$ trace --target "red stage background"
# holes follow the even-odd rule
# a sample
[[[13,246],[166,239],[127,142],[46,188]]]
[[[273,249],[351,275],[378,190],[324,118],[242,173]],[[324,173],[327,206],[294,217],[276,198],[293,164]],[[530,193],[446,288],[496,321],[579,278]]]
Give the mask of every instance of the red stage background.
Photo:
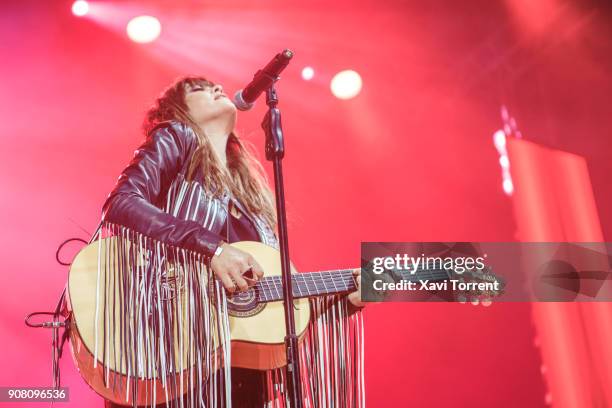
[[[70,13],[71,1],[3,1],[0,6],[0,87],[0,154],[3,291],[0,301],[1,386],[51,386],[50,331],[27,329],[22,320],[28,312],[53,309],[67,279],[67,269],[55,263],[55,251],[62,241],[73,236],[88,239],[99,221],[102,203],[143,137],[139,129],[146,108],[166,85],[179,75],[202,74],[221,84],[232,94],[283,47],[297,53],[278,86],[286,136],[285,176],[292,258],[303,271],[359,265],[360,241],[511,241],[517,239],[512,203],[502,190],[498,156],[490,136],[501,127],[500,105],[508,106],[526,140],[586,157],[605,239],[612,235],[611,132],[612,12],[605,2],[575,2],[558,0],[454,1],[316,1],[296,3],[277,0],[175,1],[102,1],[97,15],[80,19]],[[543,379],[541,353],[536,344],[530,304],[493,304],[490,308],[465,304],[373,304],[366,308],[366,398],[369,406],[444,406],[545,407],[552,399]],[[63,385],[71,388],[71,406],[102,406],[102,400],[87,387],[75,369],[67,346],[61,364]],[[162,23],[162,36],[153,44],[135,44],[124,35],[124,21],[138,14],[155,14]],[[362,93],[352,100],[338,100],[329,92],[330,77],[344,68],[359,71],[364,83]],[[261,100],[256,109],[239,115],[238,131],[263,155],[263,135],[259,125],[265,106]],[[307,64],[316,70],[313,81],[302,81],[300,71]],[[74,243],[61,256],[69,261],[79,246]]]

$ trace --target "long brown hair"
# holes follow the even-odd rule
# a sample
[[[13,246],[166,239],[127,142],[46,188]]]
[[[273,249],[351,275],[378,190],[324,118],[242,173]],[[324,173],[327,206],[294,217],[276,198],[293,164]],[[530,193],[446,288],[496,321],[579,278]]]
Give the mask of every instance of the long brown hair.
[[[147,111],[143,125],[143,131],[147,134],[160,123],[165,121],[174,120],[181,122],[191,128],[197,136],[199,144],[191,159],[186,179],[191,180],[196,170],[201,169],[205,185],[215,196],[219,197],[227,190],[244,205],[253,214],[262,216],[268,223],[270,227],[274,229],[276,225],[276,216],[272,195],[266,181],[265,173],[261,164],[233,131],[229,136],[226,150],[229,175],[221,169],[221,165],[214,152],[209,138],[188,113],[188,108],[185,102],[185,86],[215,86],[213,83],[202,77],[193,77],[189,76],[178,79],[159,96],[151,108]]]

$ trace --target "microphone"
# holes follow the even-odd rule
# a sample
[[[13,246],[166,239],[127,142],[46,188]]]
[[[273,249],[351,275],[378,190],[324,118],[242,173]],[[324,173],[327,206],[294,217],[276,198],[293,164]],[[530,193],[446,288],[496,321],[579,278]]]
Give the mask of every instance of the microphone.
[[[254,105],[256,100],[260,94],[268,89],[279,79],[279,75],[287,66],[293,56],[293,52],[289,49],[285,49],[274,57],[265,67],[257,72],[252,80],[245,88],[240,90],[235,95],[233,101],[238,110],[245,111],[251,109]]]

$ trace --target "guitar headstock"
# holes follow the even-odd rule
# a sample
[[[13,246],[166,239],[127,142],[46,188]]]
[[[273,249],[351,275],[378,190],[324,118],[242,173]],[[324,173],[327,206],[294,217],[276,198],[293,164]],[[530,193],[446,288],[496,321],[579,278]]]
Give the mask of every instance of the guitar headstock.
[[[447,270],[449,280],[457,280],[458,282],[454,291],[455,300],[461,303],[465,303],[469,302],[474,305],[480,304],[484,306],[490,306],[493,301],[493,299],[503,294],[505,286],[505,280],[493,273],[490,267],[486,266],[481,269],[468,269],[462,273],[458,273],[452,270]]]
[[[505,280],[493,273],[490,267],[486,266],[480,269],[466,269],[460,273],[450,269],[435,269],[411,271],[407,270],[389,269],[382,273],[374,276],[369,273],[361,274],[366,280],[362,286],[368,288],[368,295],[375,301],[393,300],[404,301],[424,301],[431,300],[433,296],[439,300],[488,306],[492,303],[493,299],[504,293]],[[374,279],[387,284],[392,283],[396,284],[407,281],[412,283],[413,290],[375,290],[367,279]]]

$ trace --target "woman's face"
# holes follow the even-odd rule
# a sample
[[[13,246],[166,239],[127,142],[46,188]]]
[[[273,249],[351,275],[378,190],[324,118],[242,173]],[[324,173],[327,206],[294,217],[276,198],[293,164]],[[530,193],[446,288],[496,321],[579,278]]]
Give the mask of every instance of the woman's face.
[[[225,94],[221,85],[193,84],[185,83],[185,102],[188,108],[189,113],[196,123],[200,124],[204,124],[212,120],[216,120],[225,118],[232,129],[236,118],[236,108],[232,101]]]

